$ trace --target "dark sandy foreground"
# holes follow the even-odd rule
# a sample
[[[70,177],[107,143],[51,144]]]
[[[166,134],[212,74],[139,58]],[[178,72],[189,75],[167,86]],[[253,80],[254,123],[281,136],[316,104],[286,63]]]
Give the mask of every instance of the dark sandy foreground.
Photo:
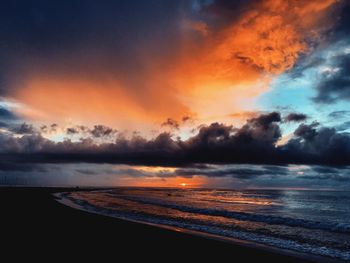
[[[36,188],[0,188],[1,230],[1,241],[0,245],[1,257],[9,254],[12,258],[21,257],[25,259],[41,258],[48,262],[59,259],[71,262],[73,260],[92,260],[100,262],[135,262],[135,258],[140,262],[166,262],[173,261],[188,262],[188,258],[198,259],[194,262],[206,261],[213,262],[225,261],[230,262],[308,262],[304,259],[283,255],[271,252],[194,236],[150,226],[129,222],[92,214],[67,207],[57,202],[51,194],[56,192],[69,191],[70,189]]]

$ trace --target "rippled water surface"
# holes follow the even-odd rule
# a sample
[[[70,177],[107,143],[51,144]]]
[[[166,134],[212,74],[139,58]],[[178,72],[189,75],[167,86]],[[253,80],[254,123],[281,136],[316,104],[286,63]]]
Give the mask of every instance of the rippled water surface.
[[[184,189],[123,188],[95,191],[86,191],[66,193],[61,196],[67,200],[71,201],[82,209],[115,217],[149,223],[183,228],[221,236],[241,239],[255,242],[275,247],[282,248],[350,261],[350,192],[328,191],[301,191],[249,190],[242,191],[230,190]]]

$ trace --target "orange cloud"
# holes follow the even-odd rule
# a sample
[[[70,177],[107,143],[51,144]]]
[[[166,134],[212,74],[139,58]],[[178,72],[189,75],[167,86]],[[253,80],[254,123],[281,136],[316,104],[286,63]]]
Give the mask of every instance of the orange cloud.
[[[16,89],[13,97],[28,106],[21,113],[30,118],[49,122],[72,121],[91,124],[101,123],[121,129],[149,129],[169,118],[179,119],[183,116],[196,114],[199,120],[212,120],[212,116],[227,116],[233,112],[256,111],[254,99],[267,90],[272,77],[291,69],[301,55],[309,52],[313,49],[309,44],[321,41],[323,33],[334,24],[330,18],[333,13],[336,0],[302,1],[269,0],[258,2],[231,22],[226,20],[220,27],[215,27],[203,21],[188,22],[184,29],[183,41],[178,50],[174,50],[175,55],[165,58],[159,57],[157,52],[145,55],[150,50],[140,51],[144,69],[139,76],[132,72],[121,80],[120,74],[113,74],[124,66],[117,64],[107,77],[99,72],[91,72],[91,75],[103,75],[98,81],[82,78],[79,74],[74,76],[74,68],[69,76],[44,72],[32,73],[22,86]],[[193,29],[201,34],[193,38]]]
[[[330,9],[337,0],[303,1],[270,0],[261,2],[241,16],[239,20],[225,26],[220,30],[213,32],[204,40],[206,44],[201,47],[197,45],[192,46],[195,57],[185,54],[184,59],[185,66],[183,71],[197,84],[212,82],[224,84],[241,83],[245,81],[255,80],[263,73],[278,74],[292,68],[301,54],[309,51],[308,42],[318,40],[323,32],[331,27],[334,23],[329,18],[332,13]]]
[[[176,69],[176,85],[181,91],[186,105],[191,105],[191,109],[200,115],[208,116],[210,112],[217,115],[219,110],[224,114],[234,111],[255,109],[252,104],[255,98],[268,89],[270,78],[291,69],[301,55],[311,51],[310,43],[319,42],[323,33],[333,25],[330,18],[336,0],[321,1],[293,1],[272,0],[260,2],[244,13],[236,20],[231,23],[227,23],[219,29],[202,26],[199,28],[205,28],[207,32],[200,43],[187,38],[184,41],[183,55],[180,64]]]

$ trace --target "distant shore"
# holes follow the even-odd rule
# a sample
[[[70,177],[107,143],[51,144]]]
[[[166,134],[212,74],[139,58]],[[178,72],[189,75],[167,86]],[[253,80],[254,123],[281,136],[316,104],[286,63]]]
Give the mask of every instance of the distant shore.
[[[284,263],[291,262],[316,262],[320,260],[313,257],[307,258],[303,255],[299,255],[276,250],[263,249],[262,247],[249,245],[244,242],[224,242],[213,237],[208,238],[181,231],[176,231],[103,216],[71,208],[60,203],[55,200],[54,193],[70,191],[74,191],[77,189],[61,188],[8,188],[2,187],[0,191],[1,219],[2,229],[1,237],[4,242],[2,250],[15,256],[17,251],[25,252],[36,258],[43,255],[41,251],[50,252],[59,257],[75,256],[81,259],[97,256],[101,259],[118,258],[122,256],[131,259],[141,259],[145,261],[166,261],[170,259],[183,260],[187,258],[194,258],[199,260],[222,259],[238,262],[280,262]],[[328,262],[327,258],[321,262]]]

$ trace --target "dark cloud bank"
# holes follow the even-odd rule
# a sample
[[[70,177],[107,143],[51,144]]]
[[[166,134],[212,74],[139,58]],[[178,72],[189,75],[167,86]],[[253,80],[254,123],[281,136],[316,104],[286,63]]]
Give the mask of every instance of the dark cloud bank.
[[[342,55],[337,56],[332,58],[335,72],[331,72],[327,71],[323,73],[320,83],[316,87],[318,93],[314,100],[315,102],[320,103],[332,103],[336,102],[340,100],[350,100],[350,52]]]
[[[283,121],[279,112],[272,112],[249,120],[240,128],[217,123],[201,127],[196,135],[186,140],[175,138],[169,133],[162,133],[153,139],[149,140],[137,135],[129,139],[119,135],[113,143],[107,143],[97,144],[92,136],[76,142],[67,139],[62,142],[53,142],[43,137],[40,133],[26,134],[20,137],[4,132],[0,133],[0,141],[1,163],[60,163],[80,162],[101,163],[116,163],[158,165],[169,165],[184,166],[196,163],[210,163],[235,164],[239,163],[262,164],[274,164],[278,165],[291,164],[350,165],[350,135],[346,133],[340,133],[334,128],[320,127],[316,121],[310,124],[301,123],[295,131],[293,138],[283,145],[276,145],[282,135],[279,124]],[[110,134],[108,128],[96,128],[97,135]]]
[[[334,47],[333,53],[328,56],[324,57],[320,51],[324,50],[324,46],[320,49],[313,54],[310,60],[308,56],[300,58],[295,67],[289,73],[292,78],[297,78],[305,75],[305,71],[309,69],[316,68],[323,66],[330,69],[325,70],[318,76],[318,80],[314,87],[317,94],[312,99],[312,101],[318,104],[334,104],[340,101],[350,101],[350,53],[345,50],[350,44],[350,18],[349,14],[350,10],[350,1],[344,1],[341,3],[342,7],[341,12],[337,18],[338,20],[334,28],[327,33],[328,42],[330,47]],[[338,117],[342,111],[338,111],[339,115],[335,113],[333,117]]]
[[[283,119],[287,122],[299,122],[304,121],[309,117],[305,114],[297,113],[291,113],[289,114]]]

